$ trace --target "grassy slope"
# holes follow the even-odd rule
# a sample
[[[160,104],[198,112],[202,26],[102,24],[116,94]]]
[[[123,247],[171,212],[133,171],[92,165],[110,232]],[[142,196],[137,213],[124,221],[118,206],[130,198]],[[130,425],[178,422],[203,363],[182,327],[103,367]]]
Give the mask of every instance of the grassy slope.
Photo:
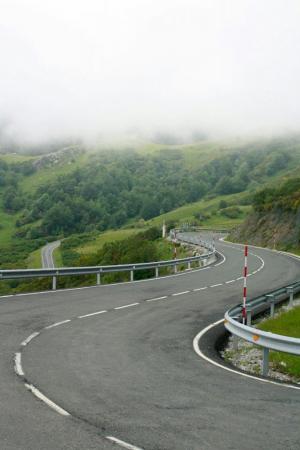
[[[63,267],[61,252],[59,247],[55,249],[53,253],[53,259],[55,267]]]
[[[84,154],[78,156],[74,162],[70,161],[66,163],[59,166],[47,167],[39,170],[32,175],[24,178],[20,184],[20,186],[24,192],[28,193],[32,193],[40,186],[47,183],[58,176],[66,174],[71,172],[77,168],[85,164],[88,159],[88,155],[84,153]]]
[[[250,206],[239,206],[242,211],[241,215],[236,219],[231,219],[220,214],[218,210],[220,200],[225,200],[230,204],[239,205],[240,201],[246,196],[242,193],[240,194],[218,196],[210,200],[204,200],[186,205],[156,217],[146,222],[146,225],[153,226],[158,226],[162,225],[163,221],[167,221],[186,222],[195,220],[194,214],[200,212],[213,214],[201,223],[201,226],[206,227],[219,227],[230,228],[242,222],[251,208]]]
[[[33,269],[37,269],[42,267],[41,253],[41,249],[38,249],[31,253],[27,260],[27,268]]]
[[[79,246],[73,247],[73,251],[74,250],[83,255],[86,254],[95,253],[102,248],[105,243],[112,242],[119,240],[125,239],[130,236],[143,230],[141,227],[136,229],[130,229],[110,230],[102,233],[98,235],[91,233],[91,240],[88,241]],[[54,259],[56,267],[62,267],[63,265],[61,251],[58,247],[53,254]]]
[[[122,229],[118,230],[110,230],[95,236],[94,240],[83,245],[76,248],[78,252],[84,254],[91,253],[97,251],[106,243],[124,239],[140,231],[143,231],[143,229]]]
[[[300,338],[300,329],[299,325],[300,321],[300,307],[296,307],[291,310],[287,312],[282,313],[277,317],[265,321],[258,326],[261,330],[272,332],[272,333],[284,335],[292,337]],[[300,356],[292,355],[280,352],[273,352],[273,350],[270,354],[270,359],[276,367],[276,369],[280,371],[300,378]]]

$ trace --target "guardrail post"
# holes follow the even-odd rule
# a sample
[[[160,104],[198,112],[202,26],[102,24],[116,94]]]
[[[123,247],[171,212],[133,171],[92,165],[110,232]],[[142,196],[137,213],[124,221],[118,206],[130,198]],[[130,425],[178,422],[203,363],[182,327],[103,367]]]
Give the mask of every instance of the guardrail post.
[[[239,342],[238,336],[234,335],[232,335],[232,340],[233,348],[236,352],[238,350],[238,346]]]
[[[57,281],[57,277],[55,276],[53,276],[52,279],[52,290],[56,290]]]
[[[101,275],[99,271],[97,274],[97,285],[100,285],[101,283]]]
[[[250,310],[248,306],[247,308],[247,312],[246,323],[247,326],[251,326],[252,313],[251,308]]]
[[[191,270],[191,262],[189,260],[188,265],[188,270]]]
[[[262,374],[263,376],[267,376],[268,375],[269,367],[269,349],[265,347],[263,349],[263,353],[262,370]]]
[[[275,298],[274,294],[268,294],[265,296],[269,299],[270,305],[270,316],[272,317],[274,316],[275,308]]]
[[[131,270],[130,273],[130,280],[131,282],[134,281],[134,270]]]
[[[159,276],[159,267],[156,267],[155,270],[155,277],[158,278]]]
[[[174,272],[176,275],[177,271],[177,265],[175,262],[174,268]]]
[[[287,287],[287,293],[289,293],[289,302],[288,307],[291,308],[293,307],[294,294],[293,287]]]

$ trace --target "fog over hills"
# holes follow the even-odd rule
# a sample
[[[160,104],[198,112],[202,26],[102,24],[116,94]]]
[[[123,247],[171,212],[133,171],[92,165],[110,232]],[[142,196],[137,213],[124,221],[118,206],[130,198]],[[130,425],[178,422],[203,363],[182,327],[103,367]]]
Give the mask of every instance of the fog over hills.
[[[35,0],[1,0],[0,27],[1,80],[0,87],[0,130],[2,141],[23,143],[46,141],[50,139],[83,139],[90,142],[115,133],[154,136],[160,133],[182,136],[238,136],[246,134],[273,134],[299,131],[300,120],[300,59],[300,30],[299,26],[300,6],[298,0],[241,0],[163,0],[155,2],[148,0],[55,0],[46,3]]]

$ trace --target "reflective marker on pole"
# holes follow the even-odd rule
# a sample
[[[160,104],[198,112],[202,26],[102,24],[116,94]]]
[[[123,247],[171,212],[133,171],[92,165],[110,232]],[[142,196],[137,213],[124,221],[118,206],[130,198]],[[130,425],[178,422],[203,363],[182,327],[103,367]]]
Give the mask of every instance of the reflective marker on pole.
[[[246,320],[246,309],[247,291],[247,274],[248,270],[247,263],[248,251],[248,247],[249,246],[245,245],[244,250],[244,255],[245,259],[244,266],[244,278],[243,297],[243,305],[242,312],[243,324],[245,324]]]

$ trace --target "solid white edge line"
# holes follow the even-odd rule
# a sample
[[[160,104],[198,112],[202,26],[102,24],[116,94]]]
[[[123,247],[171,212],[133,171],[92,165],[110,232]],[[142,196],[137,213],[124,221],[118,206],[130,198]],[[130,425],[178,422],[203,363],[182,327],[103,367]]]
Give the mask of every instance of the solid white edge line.
[[[135,446],[123,441],[112,436],[106,436],[106,440],[107,439],[119,445],[120,446],[129,450],[143,450],[142,448]]]
[[[167,297],[168,296],[163,296],[161,297],[154,298],[150,299],[147,299],[146,302],[150,302],[166,299]]]
[[[123,309],[126,308],[138,305],[141,303],[137,302],[135,303],[129,304],[113,308],[115,310]]]
[[[177,293],[172,294],[172,296],[177,296],[186,294],[192,292],[188,290],[186,291],[185,291]]]
[[[33,333],[26,339],[21,343],[21,346],[26,346],[29,342],[40,334],[39,332],[35,332]]]
[[[65,410],[52,401],[39,391],[36,387],[31,384],[29,384],[25,383],[26,388],[30,391],[38,398],[58,413],[64,416],[70,416],[70,413]]]
[[[69,322],[72,320],[70,319],[68,319],[63,321],[57,322],[46,327],[45,326],[45,330],[46,328],[47,330],[58,326]]]
[[[235,370],[218,363],[205,355],[203,353],[200,349],[199,344],[200,340],[207,331],[225,321],[221,319],[209,325],[197,334],[193,340],[193,346],[194,350],[198,356],[210,363],[229,372],[237,374],[246,378],[254,379],[254,380],[279,386],[293,389],[300,390],[300,387],[288,384],[280,383],[272,380],[260,378],[252,375]]]
[[[21,358],[21,353],[19,352],[17,353],[15,353],[15,370],[16,374],[23,377],[25,374],[22,367]]]
[[[106,310],[101,310],[103,311],[99,311],[92,313],[87,314],[80,316],[76,317],[79,319],[80,319],[93,316],[105,313],[108,311]]]
[[[216,267],[224,263],[225,261],[226,260],[222,261],[214,265],[214,267]]]

